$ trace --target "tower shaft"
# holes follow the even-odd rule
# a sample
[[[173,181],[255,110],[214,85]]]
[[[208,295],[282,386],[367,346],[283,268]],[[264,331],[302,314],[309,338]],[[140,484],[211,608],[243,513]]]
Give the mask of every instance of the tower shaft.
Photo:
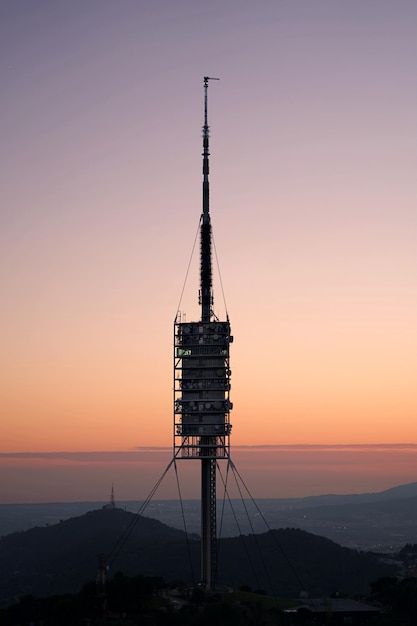
[[[216,517],[216,460],[209,456],[202,455],[201,466],[201,580],[206,587],[211,590],[214,586],[216,567],[217,522]],[[201,303],[201,321],[210,323],[213,302],[212,293],[211,231],[211,223],[209,209],[209,141],[208,110],[208,77],[204,77],[204,115],[203,138],[203,152],[202,215],[200,236],[201,242],[200,275]],[[202,443],[209,445],[211,437],[202,437]]]
[[[207,93],[209,77],[204,77],[203,173],[202,200],[203,207],[200,225],[200,281],[199,302],[201,306],[201,320],[197,322],[184,322],[179,314],[174,324],[174,455],[179,458],[199,460],[201,464],[201,582],[207,590],[214,590],[216,570],[216,478],[217,460],[228,458],[230,445],[230,412],[232,405],[229,398],[230,388],[229,348],[232,339],[229,320],[219,321],[213,312],[212,267],[212,231],[209,208],[209,131],[207,109]]]

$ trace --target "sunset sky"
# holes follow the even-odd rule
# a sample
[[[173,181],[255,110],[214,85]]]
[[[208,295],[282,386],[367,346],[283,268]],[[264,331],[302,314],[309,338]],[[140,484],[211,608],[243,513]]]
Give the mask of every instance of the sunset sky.
[[[1,140],[0,145],[0,284],[2,299],[0,333],[0,502],[106,499],[113,481],[121,498],[143,498],[172,458],[173,321],[179,308],[190,320],[198,318],[198,247],[181,297],[201,213],[201,167],[204,75],[221,77],[209,86],[211,216],[223,288],[235,340],[232,346],[232,455],[254,493],[266,497],[377,490],[416,480],[417,424],[417,3],[412,0],[111,0],[1,0],[0,9]],[[226,314],[218,271],[214,276],[215,312],[222,318]]]

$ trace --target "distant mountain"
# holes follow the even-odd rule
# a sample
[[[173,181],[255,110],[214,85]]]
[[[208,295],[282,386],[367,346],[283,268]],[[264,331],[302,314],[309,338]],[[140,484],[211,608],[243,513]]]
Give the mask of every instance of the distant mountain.
[[[417,543],[417,482],[373,494],[362,494],[346,496],[331,495],[306,498],[283,502],[277,501],[274,508],[271,501],[269,508],[263,501],[262,506],[269,511],[268,517],[274,525],[278,524],[299,528],[325,536],[345,546],[365,550],[374,550],[380,552],[396,552],[406,543]]]
[[[407,498],[417,497],[417,482],[397,486],[381,492],[373,492],[357,494],[329,494],[314,496],[310,496],[299,498],[294,498],[278,499],[279,503],[290,505],[296,508],[306,508],[324,505],[358,504],[363,503],[373,503],[383,501],[390,501]]]
[[[417,543],[417,482],[376,493],[341,495],[328,495],[288,499],[261,499],[256,502],[233,500],[226,503],[225,512],[222,522],[222,537],[232,537],[239,533],[262,533],[271,528],[298,528],[328,538],[343,546],[364,551],[374,551],[384,553],[396,553],[407,543]],[[153,516],[168,524],[179,528],[184,526],[179,505],[175,514],[175,502],[154,502],[146,511],[146,515]],[[199,501],[185,501],[183,505],[187,519],[187,527],[194,532],[199,532]],[[233,516],[229,510],[233,505]]]
[[[375,495],[378,499],[391,499],[404,498],[417,497],[417,482],[407,484],[398,486],[373,495]]]
[[[0,539],[0,601],[5,605],[14,599],[29,594],[41,596],[78,591],[84,583],[95,578],[99,552],[110,556],[111,569],[109,575],[121,570],[127,575],[162,576],[166,581],[181,580],[188,584],[197,584],[200,543],[195,534],[187,538],[184,532],[167,526],[156,520],[144,517],[136,518],[134,514],[118,509],[100,509],[55,525],[11,534]],[[382,576],[392,575],[397,572],[393,567],[382,563],[374,556],[343,548],[329,540],[296,529],[274,530],[260,535],[250,535],[225,539],[219,541],[218,584],[233,586],[249,585],[254,588],[262,588],[282,596],[297,596],[303,589],[314,595],[327,595],[337,590],[352,593],[366,592],[371,582]]]

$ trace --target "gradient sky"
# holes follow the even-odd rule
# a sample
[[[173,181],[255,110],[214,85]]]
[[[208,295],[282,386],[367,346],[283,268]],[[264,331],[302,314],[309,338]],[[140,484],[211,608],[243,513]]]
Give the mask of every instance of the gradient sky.
[[[1,471],[0,501],[105,499],[116,471],[110,460],[79,461],[78,453],[92,454],[162,448],[168,463],[172,441],[173,322],[178,306],[191,319],[198,319],[198,254],[194,255],[182,300],[181,295],[201,211],[201,128],[203,120],[203,75],[219,76],[209,87],[211,211],[218,260],[235,342],[232,346],[232,446],[253,446],[247,470],[253,493],[271,483],[271,496],[291,495],[288,475],[280,491],[283,445],[301,469],[293,495],[378,489],[413,480],[411,451],[393,469],[383,451],[412,450],[417,441],[417,228],[416,219],[417,3],[413,0],[215,0],[208,2],[195,0],[3,0],[0,5],[1,144],[0,285],[2,293],[0,367]],[[339,484],[331,478],[334,446],[350,460],[352,450],[373,450],[378,443],[381,454],[366,475],[366,464],[348,465]],[[131,488],[122,497],[144,497],[132,477],[138,466],[128,455],[117,466],[117,480]],[[320,452],[326,471],[303,468],[304,445]],[[215,276],[215,311],[223,318],[225,309],[219,279]],[[266,473],[253,468],[267,467],[271,480],[260,487]],[[265,443],[274,447],[265,466]],[[69,462],[54,453],[75,453]],[[157,455],[159,472],[167,464]]]

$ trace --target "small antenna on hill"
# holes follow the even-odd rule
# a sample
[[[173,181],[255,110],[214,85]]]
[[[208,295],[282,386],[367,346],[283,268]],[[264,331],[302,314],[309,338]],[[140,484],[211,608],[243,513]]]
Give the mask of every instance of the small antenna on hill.
[[[114,490],[114,484],[112,483],[111,493],[109,502],[102,507],[102,508],[106,510],[115,509],[116,507],[115,503]]]

